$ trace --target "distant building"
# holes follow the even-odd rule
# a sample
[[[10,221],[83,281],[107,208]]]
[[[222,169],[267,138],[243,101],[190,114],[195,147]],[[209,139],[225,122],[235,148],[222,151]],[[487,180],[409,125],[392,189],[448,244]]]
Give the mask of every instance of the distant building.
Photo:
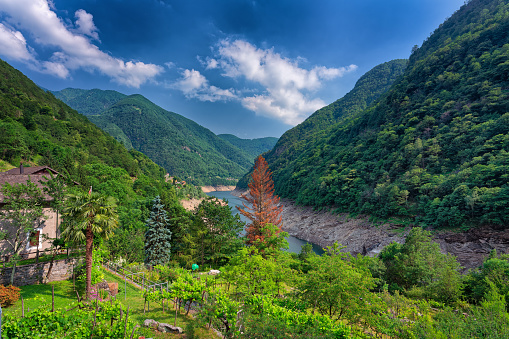
[[[49,195],[43,193],[45,201],[43,212],[45,216],[45,220],[37,224],[32,232],[26,234],[26,247],[21,254],[27,257],[34,257],[36,250],[43,251],[51,246],[51,240],[45,240],[45,238],[54,239],[57,237],[60,220],[57,221],[57,213],[49,206],[52,199]],[[19,168],[15,168],[5,172],[0,172],[0,187],[7,183],[11,185],[24,184],[29,180],[37,185],[42,191],[44,186],[43,183],[46,179],[43,177],[50,178],[50,173],[58,176],[58,172],[46,166],[26,167],[25,169],[22,164]],[[10,245],[4,240],[0,242],[0,254],[4,255],[11,252]],[[9,227],[9,223],[4,221],[0,221],[0,229],[4,230]],[[4,208],[5,204],[3,194],[0,190],[0,209]]]

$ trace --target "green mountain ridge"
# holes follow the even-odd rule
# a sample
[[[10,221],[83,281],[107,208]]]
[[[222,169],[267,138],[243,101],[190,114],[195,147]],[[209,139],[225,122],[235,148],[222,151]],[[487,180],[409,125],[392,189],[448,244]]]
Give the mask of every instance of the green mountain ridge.
[[[231,134],[219,134],[218,137],[230,143],[240,149],[249,154],[253,162],[256,157],[261,154],[273,148],[278,140],[278,138],[273,137],[269,137],[250,139],[242,139],[238,137]]]
[[[99,127],[129,148],[133,148],[145,154],[167,170],[170,175],[179,177],[199,185],[233,185],[251,167],[255,156],[249,152],[260,149],[261,153],[270,149],[274,145],[269,142],[229,138],[220,138],[204,127],[180,115],[163,109],[139,94],[127,96],[115,91],[87,90],[67,88],[54,94],[85,115]]]
[[[351,121],[390,88],[390,87],[403,73],[408,61],[404,59],[398,59],[378,65],[363,75],[356,83],[353,89],[343,97],[315,112],[303,122],[284,133],[273,148],[264,155],[271,169],[277,172],[292,164],[292,162],[300,156],[309,148],[311,143],[330,134],[335,130],[337,125]],[[250,176],[249,172],[238,182],[238,188],[246,189]]]
[[[361,213],[383,218],[402,217],[427,225],[438,227],[469,227],[484,224],[506,227],[509,223],[509,37],[509,3],[496,0],[471,0],[438,28],[411,56],[403,76],[375,103],[355,116],[339,123],[321,135],[311,135],[299,144],[301,151],[294,155],[278,149],[279,144],[285,142],[283,136],[268,157],[274,174],[276,192],[281,196],[293,199],[298,203],[323,208],[332,208],[338,212]]]
[[[0,59],[0,158],[16,166],[22,161],[27,165],[47,165],[62,173],[68,174],[74,180],[86,184],[87,171],[83,165],[88,164],[102,164],[117,168],[121,168],[132,177],[146,176],[154,180],[163,180],[165,171],[141,153],[134,150],[129,151],[109,135],[101,130],[84,116],[78,113],[50,93],[43,90],[20,72]]]
[[[93,89],[89,90],[72,88],[67,88],[60,91],[51,91],[55,96],[82,114],[87,115],[98,115],[119,101],[127,96],[126,95],[113,90],[107,90]]]

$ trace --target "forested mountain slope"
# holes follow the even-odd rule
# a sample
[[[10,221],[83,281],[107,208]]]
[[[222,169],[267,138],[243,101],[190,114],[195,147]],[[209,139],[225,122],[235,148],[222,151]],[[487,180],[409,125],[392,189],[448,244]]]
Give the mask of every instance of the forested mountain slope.
[[[277,194],[294,199],[299,203],[319,207],[333,206],[339,212],[364,213],[379,217],[401,216],[433,226],[464,227],[485,224],[509,226],[509,4],[502,0],[472,0],[463,6],[436,30],[411,56],[403,76],[373,105],[360,114],[340,123],[319,138],[308,136],[299,148],[303,151],[295,158],[280,151],[277,158],[271,161]]]
[[[278,140],[278,138],[273,137],[269,137],[250,139],[242,139],[230,134],[219,134],[218,137],[228,142],[247,153],[253,161],[257,156],[270,150],[273,148]]]
[[[131,95],[120,100],[113,105],[96,116],[89,115],[90,120],[125,144],[145,154],[157,163],[165,168],[170,175],[179,177],[196,184],[205,184],[209,185],[222,184],[233,185],[252,165],[251,156],[229,143],[221,139],[209,130],[182,116],[165,110],[151,102],[141,95]]]
[[[402,75],[407,63],[407,60],[400,59],[387,62],[380,65],[376,66],[361,77],[357,82],[353,89],[344,96],[331,104],[320,109],[313,114],[300,124],[285,132],[277,142],[274,148],[265,154],[264,156],[272,169],[284,168],[297,158],[307,149],[308,149],[313,141],[333,133],[336,124],[340,124],[344,121],[350,120],[359,114],[384,93],[386,92],[398,77]],[[248,181],[251,173],[247,173],[238,183],[238,188],[247,189]]]
[[[54,95],[41,89],[28,78],[5,62],[0,59],[0,158],[16,166],[22,161],[27,165],[47,165],[62,173],[67,173],[75,180],[85,184],[87,173],[83,165],[97,163],[124,169],[126,173],[133,177],[145,175],[153,180],[163,179],[165,173],[163,169],[142,154],[134,150],[129,151],[113,138],[98,128],[85,117],[54,97]]]
[[[71,88],[67,88],[60,91],[52,91],[56,98],[61,100],[82,114],[87,115],[97,115],[110,107],[114,104],[127,96],[126,95],[113,90],[106,90],[94,89],[88,90]]]

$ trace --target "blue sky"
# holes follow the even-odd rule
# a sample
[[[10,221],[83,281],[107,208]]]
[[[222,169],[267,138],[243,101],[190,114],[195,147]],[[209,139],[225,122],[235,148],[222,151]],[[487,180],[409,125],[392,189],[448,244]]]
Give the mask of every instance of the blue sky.
[[[340,98],[352,89],[358,78],[375,66],[389,60],[408,57],[412,46],[419,45],[448,17],[461,7],[465,0],[338,0],[292,1],[272,0],[255,1],[233,0],[0,0],[0,57],[21,71],[41,86],[51,90],[60,90],[68,87],[90,89],[95,88],[116,90],[126,94],[140,93],[163,108],[183,115],[210,129],[216,134],[229,133],[242,138],[277,137],[312,114],[315,110]]]

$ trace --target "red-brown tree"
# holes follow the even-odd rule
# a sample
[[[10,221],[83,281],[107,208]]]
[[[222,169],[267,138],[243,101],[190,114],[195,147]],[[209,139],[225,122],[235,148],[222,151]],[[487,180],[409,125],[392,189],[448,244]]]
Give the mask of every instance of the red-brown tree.
[[[267,224],[270,223],[276,226],[276,234],[281,233],[282,220],[281,213],[283,208],[279,204],[280,198],[274,194],[274,186],[272,178],[272,174],[265,159],[261,155],[256,159],[252,175],[252,179],[249,184],[249,193],[241,197],[246,201],[242,203],[244,208],[237,207],[240,213],[252,221],[245,226],[247,242],[248,246],[258,241],[264,241],[267,236],[266,232],[262,232],[262,227]]]

